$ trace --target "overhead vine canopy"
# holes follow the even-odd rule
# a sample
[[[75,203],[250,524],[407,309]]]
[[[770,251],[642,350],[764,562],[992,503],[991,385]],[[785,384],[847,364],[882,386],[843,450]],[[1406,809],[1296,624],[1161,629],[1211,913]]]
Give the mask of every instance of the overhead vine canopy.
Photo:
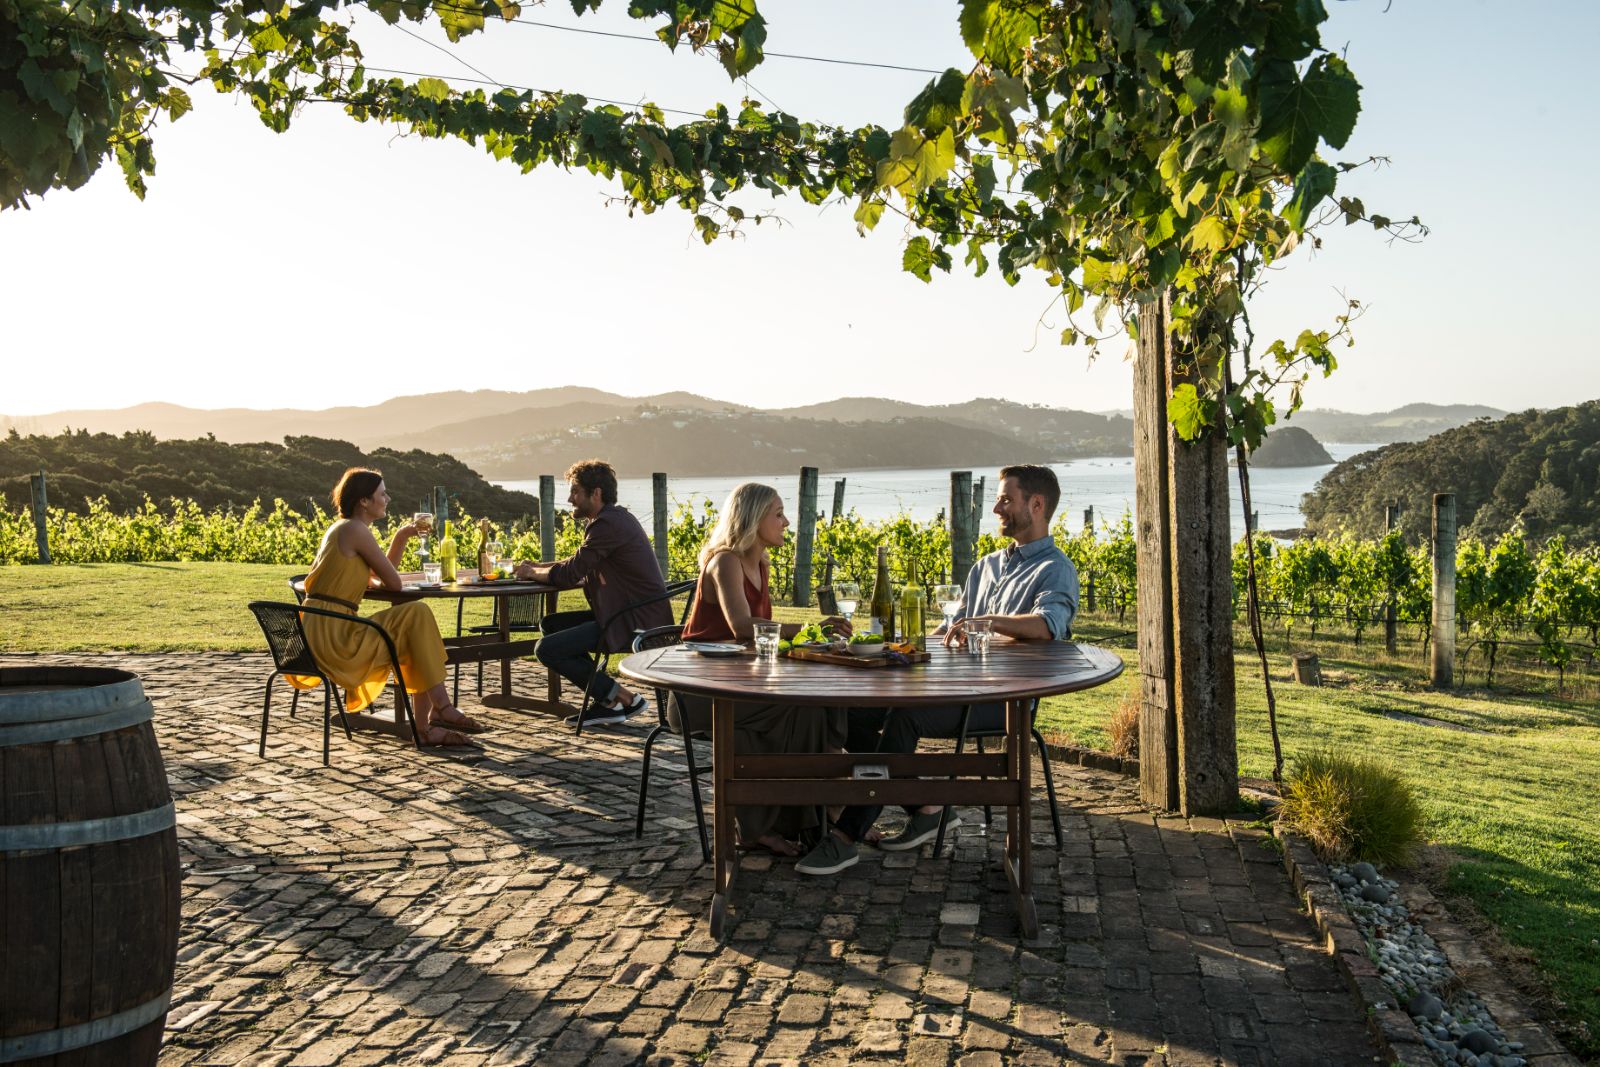
[[[844,130],[748,103],[673,125],[659,108],[597,105],[576,94],[455,89],[441,78],[373,78],[350,26],[352,8],[371,10],[389,22],[437,22],[452,42],[522,14],[511,0],[311,0],[289,5],[252,0],[0,0],[0,207],[17,207],[53,188],[79,186],[112,157],[138,196],[154,171],[153,130],[192,107],[182,84],[200,79],[249,99],[269,128],[284,131],[305,106],[323,103],[427,137],[460,137],[527,171],[544,164],[583,168],[611,180],[633,210],[678,205],[708,243],[748,222],[749,190],[796,195],[810,203],[847,198],[864,233],[889,213],[909,220],[903,267],[925,281],[956,264],[1015,283],[1026,268],[1043,271],[1071,317],[1094,303],[1095,328],[1069,325],[1061,340],[1098,342],[1111,312],[1133,333],[1140,304],[1169,292],[1174,329],[1205,373],[1176,396],[1168,412],[1185,438],[1216,428],[1252,445],[1274,420],[1274,389],[1288,384],[1292,408],[1309,369],[1331,370],[1343,325],[1264,346],[1260,365],[1231,375],[1228,356],[1239,348],[1236,323],[1263,271],[1321,224],[1341,219],[1406,236],[1421,224],[1395,222],[1336,192],[1340,174],[1360,164],[1327,155],[1346,145],[1358,116],[1360,87],[1344,60],[1321,45],[1322,0],[961,0],[958,26],[975,62],[937,76],[909,102],[897,124]],[[713,53],[734,78],[762,62],[767,26],[754,0],[631,0],[628,14],[651,24],[667,47]],[[571,0],[579,15],[598,9],[601,0]]]

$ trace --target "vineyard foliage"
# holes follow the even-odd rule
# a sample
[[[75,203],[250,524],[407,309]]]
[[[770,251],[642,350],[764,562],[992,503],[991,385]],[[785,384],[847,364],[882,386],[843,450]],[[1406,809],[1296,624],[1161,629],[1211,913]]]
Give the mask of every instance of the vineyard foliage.
[[[298,511],[281,499],[244,509],[204,508],[192,500],[171,499],[163,507],[147,498],[133,511],[119,513],[102,497],[81,512],[49,509],[50,548],[56,563],[198,561],[309,565],[332,516],[317,505]],[[1467,537],[1458,546],[1456,595],[1459,625],[1466,636],[1485,643],[1491,679],[1495,648],[1514,634],[1532,635],[1541,658],[1560,671],[1572,661],[1575,641],[1594,646],[1600,638],[1600,548],[1573,548],[1559,535],[1539,544],[1516,525],[1493,542]],[[1314,634],[1331,622],[1354,630],[1357,641],[1382,622],[1391,602],[1397,622],[1427,631],[1431,624],[1431,564],[1427,545],[1409,546],[1398,530],[1372,541],[1347,534],[1284,543],[1256,534],[1257,570],[1265,614],[1290,633]],[[831,557],[834,577],[870,585],[875,573],[877,545],[888,544],[895,580],[905,581],[913,565],[924,584],[946,580],[951,566],[950,532],[941,520],[919,521],[906,514],[872,521],[853,511],[817,525],[812,575],[821,584]],[[1079,570],[1086,608],[1091,584],[1097,611],[1127,618],[1136,601],[1136,549],[1132,519],[1126,514],[1096,531],[1056,522],[1052,535]],[[690,578],[698,571],[698,553],[719,516],[712,502],[679,503],[668,524],[669,577]],[[29,508],[0,495],[0,564],[30,563],[36,558],[35,532]],[[539,532],[525,520],[489,526],[510,554],[529,560],[539,559]],[[792,528],[772,555],[774,594],[787,598],[793,590],[794,537]],[[475,561],[479,545],[477,517],[460,512],[453,528],[460,560]],[[555,553],[562,558],[576,550],[582,530],[559,513]],[[1244,612],[1245,543],[1241,538],[1233,551],[1234,611]],[[993,533],[982,533],[975,549],[980,556],[1004,543]],[[384,543],[402,519],[397,515],[376,531]],[[419,567],[415,542],[402,560],[407,569]]]

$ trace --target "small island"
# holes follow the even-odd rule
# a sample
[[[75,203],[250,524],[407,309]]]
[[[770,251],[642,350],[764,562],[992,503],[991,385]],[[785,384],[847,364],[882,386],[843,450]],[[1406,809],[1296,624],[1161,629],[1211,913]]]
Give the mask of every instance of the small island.
[[[1271,431],[1258,449],[1251,454],[1251,463],[1258,467],[1277,468],[1289,468],[1332,464],[1334,460],[1322,445],[1307,430],[1297,427],[1280,427]]]

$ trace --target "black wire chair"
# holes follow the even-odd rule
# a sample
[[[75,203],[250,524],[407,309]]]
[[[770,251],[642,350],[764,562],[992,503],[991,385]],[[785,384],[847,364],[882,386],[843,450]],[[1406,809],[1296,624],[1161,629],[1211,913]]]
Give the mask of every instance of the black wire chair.
[[[597,646],[593,653],[595,670],[585,688],[578,714],[574,720],[576,733],[581,735],[584,716],[592,703],[594,682],[612,654],[623,650],[609,648],[606,636],[610,623],[628,616],[644,607],[664,601],[669,601],[685,593],[689,594],[685,609],[685,616],[692,601],[697,578],[667,584],[663,592],[631,603],[600,622],[600,633]],[[647,631],[635,630],[635,635]]]
[[[1029,727],[1032,738],[1037,747],[1046,785],[1055,843],[1058,849],[1063,845],[1063,835],[1055,787],[1046,744],[1036,724],[1039,702],[1033,699],[1029,711]],[[955,754],[961,754],[968,739],[974,740],[978,751],[984,752],[984,739],[1006,737],[1005,727],[972,730],[969,724],[971,705],[964,705],[955,746]],[[934,845],[933,855],[937,856],[942,848],[950,812],[948,805],[943,811]],[[992,812],[990,806],[984,805],[984,818],[986,828],[992,823]]]
[[[347,737],[351,736],[344,706],[336,687],[325,671],[318,665],[306,639],[301,619],[305,615],[320,615],[377,630],[389,655],[390,668],[395,682],[395,705],[397,722],[409,726],[414,745],[420,749],[421,743],[409,697],[402,682],[397,651],[390,636],[377,622],[359,616],[297,604],[257,601],[248,605],[262,629],[275,663],[275,670],[267,679],[258,756],[264,757],[269,720],[273,682],[280,673],[319,677],[324,687],[323,760],[328,765],[331,726],[329,700],[337,701],[340,720]]]
[[[709,862],[711,855],[699,778],[700,773],[695,752],[694,739],[710,739],[708,734],[673,728],[666,711],[669,693],[661,688],[655,688],[658,722],[645,739],[636,818],[636,839],[642,839],[653,745],[662,734],[670,734],[682,740],[686,760],[703,861]],[[683,624],[676,624],[648,629],[635,634],[631,648],[635,652],[670,646],[681,641]]]
[[[541,602],[544,594],[531,594],[502,598],[508,606],[508,630],[512,633],[538,633],[542,625],[542,611]],[[456,631],[458,638],[464,634],[481,635],[499,633],[501,597],[493,599],[493,621],[488,624],[478,624],[462,628],[465,599],[458,600],[458,613]],[[454,664],[453,703],[459,704],[460,662]],[[477,695],[482,696],[484,679],[484,660],[477,661]]]
[[[303,604],[305,600],[305,595],[302,584],[307,576],[307,572],[290,576],[287,580],[291,593],[295,596],[297,603]],[[292,687],[292,696],[290,712],[291,719],[297,717],[298,700],[302,694],[302,690]],[[268,697],[270,700],[270,688],[274,675],[268,678]],[[324,679],[322,684],[328,688],[328,682]],[[335,688],[335,692],[335,699],[340,699]],[[341,701],[341,716],[342,714],[342,699]],[[309,657],[309,651],[305,654]],[[317,672],[311,672],[308,676]],[[320,674],[315,675],[320,678]]]

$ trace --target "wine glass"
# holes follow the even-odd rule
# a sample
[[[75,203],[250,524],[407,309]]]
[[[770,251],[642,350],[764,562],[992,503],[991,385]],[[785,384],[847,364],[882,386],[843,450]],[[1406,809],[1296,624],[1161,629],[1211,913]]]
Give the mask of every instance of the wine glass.
[[[502,542],[495,540],[484,541],[483,550],[484,557],[483,564],[483,573],[479,576],[486,579],[496,577],[498,573],[498,565],[504,551]]]
[[[435,515],[429,511],[416,511],[413,516],[413,521],[418,531],[418,554],[420,562],[425,563],[428,557],[427,544],[428,537],[431,532]]]
[[[834,594],[838,609],[846,620],[852,620],[860,600],[860,589],[857,583],[847,581],[834,583]]]
[[[964,593],[962,587],[952,584],[936,585],[933,590],[934,598],[938,603],[944,617],[944,629],[947,633],[953,627],[956,612],[960,609]]]

